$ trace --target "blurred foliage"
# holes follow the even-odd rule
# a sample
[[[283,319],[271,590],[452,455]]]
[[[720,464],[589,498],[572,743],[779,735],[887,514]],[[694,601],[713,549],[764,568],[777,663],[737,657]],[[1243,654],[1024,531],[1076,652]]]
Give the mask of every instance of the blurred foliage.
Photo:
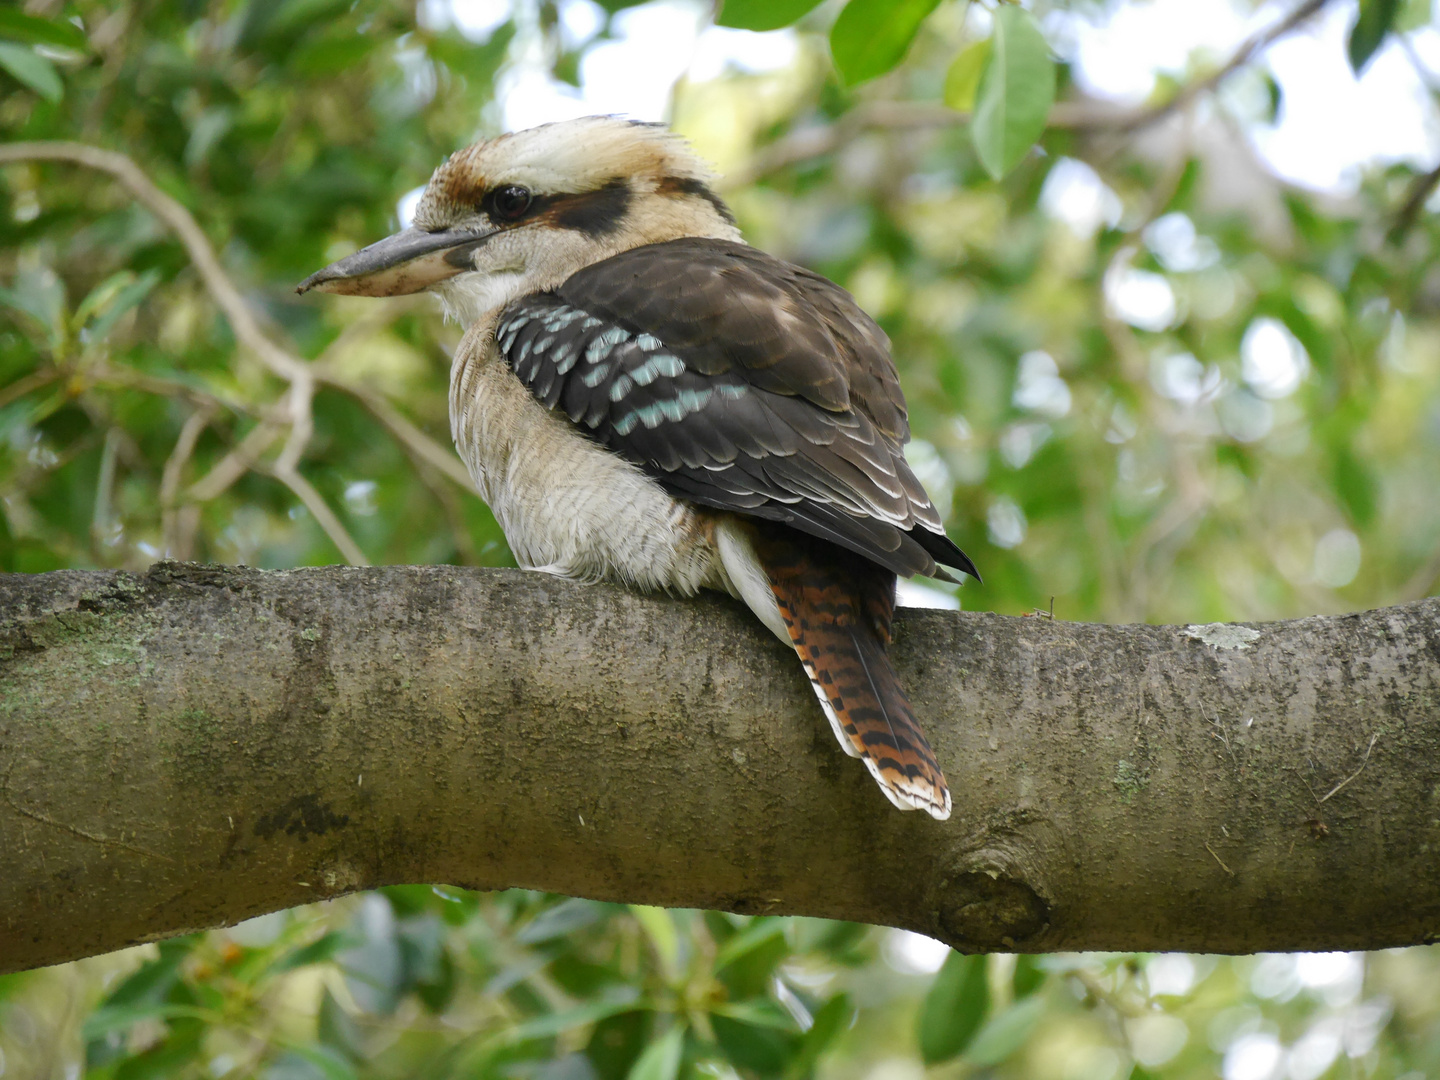
[[[1193,100],[1163,80],[1151,105],[1191,104],[1146,127],[1133,111],[1083,100],[1060,65],[1053,125],[1017,160],[994,182],[966,127],[926,108],[978,102],[996,45],[985,5],[911,3],[919,33],[874,42],[901,65],[855,89],[842,85],[829,60],[838,5],[731,3],[722,20],[802,18],[797,61],[782,71],[679,85],[674,122],[738,181],[727,192],[751,241],[820,270],[851,289],[892,335],[916,430],[911,459],[987,581],[963,591],[972,607],[1111,621],[1255,620],[1376,606],[1434,593],[1440,578],[1440,225],[1423,209],[1434,182],[1402,164],[1371,171],[1352,198],[1323,198],[1279,184],[1257,161],[1242,131],[1273,119],[1278,97],[1261,61]],[[553,3],[525,4],[480,41],[464,37],[435,4],[380,0],[37,0],[0,13],[0,127],[6,140],[71,140],[123,152],[192,213],[271,337],[314,363],[312,383],[283,376],[236,343],[183,246],[109,176],[63,163],[0,166],[0,570],[144,566],[163,555],[279,567],[335,562],[344,543],[373,561],[510,565],[502,534],[446,457],[448,352],[458,338],[427,302],[294,297],[293,282],[395,227],[397,204],[449,151],[499,127],[497,88],[518,67],[539,65],[572,82],[624,3],[606,3],[591,37],[567,40]],[[1311,957],[949,956],[916,936],[844,924],[633,908],[517,892],[485,896],[415,884],[0,981],[0,1074],[9,1077],[532,1077],[550,1080],[807,1077],[913,1080],[923,1072],[1067,1080],[1225,1076],[1230,1080],[1440,1075],[1440,960],[1431,949]],[[1366,1],[1350,40],[1359,67],[1418,7]]]

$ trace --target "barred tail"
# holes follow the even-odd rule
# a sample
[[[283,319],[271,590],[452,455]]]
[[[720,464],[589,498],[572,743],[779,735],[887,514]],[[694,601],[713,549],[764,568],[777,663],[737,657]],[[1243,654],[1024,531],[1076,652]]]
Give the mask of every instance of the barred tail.
[[[886,652],[894,603],[894,573],[826,543],[778,529],[765,529],[755,548],[769,577],[785,626],[841,746],[851,756],[860,757],[888,799],[900,809],[922,809],[941,821],[950,816],[951,799],[946,782]]]

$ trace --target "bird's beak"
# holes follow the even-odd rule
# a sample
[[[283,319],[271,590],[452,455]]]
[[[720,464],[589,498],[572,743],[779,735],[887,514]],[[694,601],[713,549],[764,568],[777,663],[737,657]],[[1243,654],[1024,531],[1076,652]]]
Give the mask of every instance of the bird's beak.
[[[472,256],[496,231],[447,230],[431,232],[411,227],[375,243],[316,272],[297,286],[297,292],[304,293],[312,289],[339,294],[380,297],[404,295],[421,291],[473,267]]]

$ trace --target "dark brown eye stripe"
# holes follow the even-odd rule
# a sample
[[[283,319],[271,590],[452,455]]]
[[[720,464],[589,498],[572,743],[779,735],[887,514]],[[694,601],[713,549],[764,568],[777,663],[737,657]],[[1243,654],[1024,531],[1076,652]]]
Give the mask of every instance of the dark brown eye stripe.
[[[590,192],[535,194],[517,185],[502,185],[486,193],[478,207],[500,228],[534,223],[577,231],[592,239],[611,235],[619,229],[631,203],[632,193],[626,179],[616,177]]]
[[[699,196],[709,202],[727,224],[736,225],[736,219],[728,206],[714,190],[703,181],[692,177],[681,177],[669,176],[662,179],[656,189],[659,194],[672,196],[683,195]]]

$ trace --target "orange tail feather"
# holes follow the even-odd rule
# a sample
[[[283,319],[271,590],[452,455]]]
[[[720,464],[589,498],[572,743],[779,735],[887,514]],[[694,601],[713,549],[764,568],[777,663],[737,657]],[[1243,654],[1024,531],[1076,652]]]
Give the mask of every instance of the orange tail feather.
[[[894,604],[895,575],[863,558],[826,543],[776,528],[764,529],[755,548],[769,577],[789,635],[841,746],[849,755],[860,757],[889,800],[901,809],[922,809],[941,821],[950,816],[951,799],[946,782],[886,652]]]

